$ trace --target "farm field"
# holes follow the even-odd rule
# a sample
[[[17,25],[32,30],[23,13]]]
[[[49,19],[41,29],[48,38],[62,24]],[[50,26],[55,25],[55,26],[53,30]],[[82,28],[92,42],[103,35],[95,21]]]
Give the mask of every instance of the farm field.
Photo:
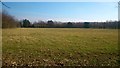
[[[119,56],[118,53],[118,30],[112,29],[92,29],[74,28],[18,28],[14,29],[3,29],[2,32],[2,61],[3,59],[2,65],[5,66],[116,66],[118,65],[117,61]]]

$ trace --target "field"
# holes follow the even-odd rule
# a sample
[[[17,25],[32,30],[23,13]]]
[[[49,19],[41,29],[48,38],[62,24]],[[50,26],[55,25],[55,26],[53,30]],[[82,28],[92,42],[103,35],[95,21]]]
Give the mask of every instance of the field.
[[[116,66],[118,65],[117,61],[119,56],[118,53],[118,30],[112,29],[90,29],[72,28],[17,28],[15,29],[3,29],[2,32],[2,52],[3,52],[2,56],[3,62],[3,66]]]

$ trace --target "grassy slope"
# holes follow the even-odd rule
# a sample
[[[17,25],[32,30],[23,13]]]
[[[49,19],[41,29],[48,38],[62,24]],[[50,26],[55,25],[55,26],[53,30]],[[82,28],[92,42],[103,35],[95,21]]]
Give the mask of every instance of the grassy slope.
[[[117,65],[117,62],[116,62],[118,55],[117,56],[118,48],[118,35],[117,30],[111,29],[81,29],[77,28],[73,29],[63,28],[55,28],[57,29],[51,28],[39,28],[41,29],[34,28],[36,29],[28,28],[21,28],[17,29],[3,29],[3,65],[35,65],[33,66],[42,65],[85,65]]]

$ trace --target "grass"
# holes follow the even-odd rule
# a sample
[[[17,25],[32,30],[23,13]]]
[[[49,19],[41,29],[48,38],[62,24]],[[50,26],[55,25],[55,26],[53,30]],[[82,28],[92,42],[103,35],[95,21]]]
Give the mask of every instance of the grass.
[[[119,56],[118,53],[118,30],[112,29],[89,29],[71,28],[18,28],[16,29],[3,29],[2,34],[2,40],[3,62],[3,66],[116,66],[118,65],[117,61]]]

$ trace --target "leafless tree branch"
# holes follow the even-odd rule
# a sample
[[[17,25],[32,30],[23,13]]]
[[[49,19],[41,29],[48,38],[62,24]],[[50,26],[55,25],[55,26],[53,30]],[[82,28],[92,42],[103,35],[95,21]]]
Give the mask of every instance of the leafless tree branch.
[[[2,4],[3,5],[8,8],[11,8],[6,5],[0,0],[0,1]]]

